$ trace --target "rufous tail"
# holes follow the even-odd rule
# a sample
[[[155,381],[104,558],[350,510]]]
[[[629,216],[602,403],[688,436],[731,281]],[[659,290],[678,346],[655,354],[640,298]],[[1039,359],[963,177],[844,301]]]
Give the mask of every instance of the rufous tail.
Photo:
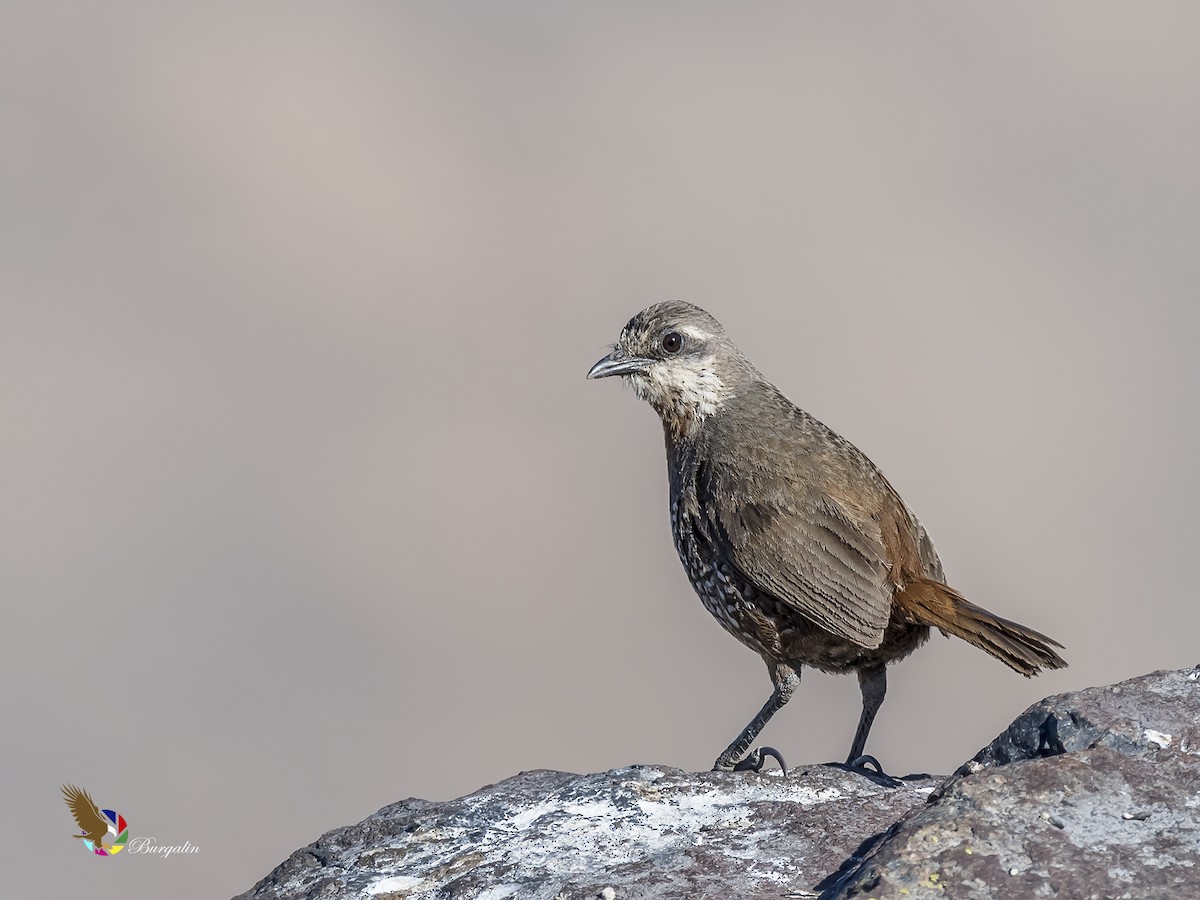
[[[1041,670],[1063,668],[1069,665],[1052,648],[1063,648],[1062,644],[1038,632],[998,616],[972,603],[947,585],[926,578],[909,583],[895,598],[897,611],[911,620],[937,628],[945,634],[960,638],[995,657],[1016,671],[1028,677],[1038,674]]]

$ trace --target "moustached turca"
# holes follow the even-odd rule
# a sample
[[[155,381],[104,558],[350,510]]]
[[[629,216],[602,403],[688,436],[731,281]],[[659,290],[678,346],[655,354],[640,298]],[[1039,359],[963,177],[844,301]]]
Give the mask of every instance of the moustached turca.
[[[626,324],[613,350],[588,371],[588,379],[621,376],[660,416],[664,431],[669,481],[670,517],[676,549],[693,587],[706,608],[728,632],[763,658],[775,688],[765,705],[717,759],[714,768],[761,768],[765,750],[746,753],[767,722],[792,697],[804,665],[832,673],[857,672],[864,704],[846,763],[861,766],[869,730],[886,694],[886,665],[905,657],[927,640],[931,627],[964,640],[1026,676],[1067,665],[1053,648],[1063,646],[1046,636],[975,605],[945,583],[941,562],[927,533],[877,467],[851,443],[793,404],[749,362],[710,314],[685,302],[664,302],[638,313]]]

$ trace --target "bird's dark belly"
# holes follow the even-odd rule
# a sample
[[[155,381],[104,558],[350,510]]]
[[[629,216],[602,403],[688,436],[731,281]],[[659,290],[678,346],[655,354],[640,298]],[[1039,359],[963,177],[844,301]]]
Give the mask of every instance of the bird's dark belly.
[[[743,644],[758,653],[769,665],[774,662],[796,665],[808,665],[827,672],[840,673],[889,662],[905,657],[928,638],[929,627],[892,619],[880,647],[866,648],[826,630],[774,596],[751,585],[727,562],[718,559],[708,542],[694,530],[686,516],[673,516],[673,530],[677,552],[693,587],[705,607],[723,627]]]

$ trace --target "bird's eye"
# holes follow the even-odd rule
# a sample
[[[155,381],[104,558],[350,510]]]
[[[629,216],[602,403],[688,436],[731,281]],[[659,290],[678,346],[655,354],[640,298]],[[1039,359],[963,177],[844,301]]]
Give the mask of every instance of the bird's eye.
[[[681,336],[678,332],[672,331],[664,335],[661,342],[663,349],[667,352],[672,354],[676,353],[681,349],[683,341]]]

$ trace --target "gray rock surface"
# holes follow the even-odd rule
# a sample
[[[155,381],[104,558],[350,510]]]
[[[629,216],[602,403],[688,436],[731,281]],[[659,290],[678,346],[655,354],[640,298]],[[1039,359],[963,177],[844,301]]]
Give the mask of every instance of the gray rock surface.
[[[1099,898],[1200,898],[1200,667],[1192,670],[1157,672],[1119,684],[1051,697],[1035,705],[930,796],[930,805],[904,816],[828,894],[833,897]]]
[[[435,803],[413,799],[386,807],[357,825],[336,829],[297,852],[238,900],[333,900],[337,898],[546,898],[874,898],[1200,897],[1200,673],[1200,669],[1153,673],[1116,685],[1051,697],[1032,707],[949,779],[907,781],[895,789],[841,769],[820,766],[797,769],[786,781],[777,773],[690,773],[658,766],[636,766],[585,776],[543,771],[524,773],[457,800]]]
[[[955,778],[995,766],[1104,746],[1126,755],[1145,757],[1169,748],[1188,754],[1200,754],[1200,665],[1193,669],[1156,672],[1113,685],[1049,697],[1029,708],[1000,735],[955,774]]]
[[[927,778],[893,789],[836,768],[818,766],[796,770],[785,779],[778,773],[692,773],[658,766],[634,766],[589,776],[542,770],[524,773],[459,799],[442,803],[409,800],[386,807],[361,823],[333,831],[296,853],[242,898],[258,900],[376,897],[385,900],[404,898],[598,898],[610,891],[615,898],[785,897],[792,888],[812,886],[832,873],[862,844],[912,808],[922,806],[935,781]]]

